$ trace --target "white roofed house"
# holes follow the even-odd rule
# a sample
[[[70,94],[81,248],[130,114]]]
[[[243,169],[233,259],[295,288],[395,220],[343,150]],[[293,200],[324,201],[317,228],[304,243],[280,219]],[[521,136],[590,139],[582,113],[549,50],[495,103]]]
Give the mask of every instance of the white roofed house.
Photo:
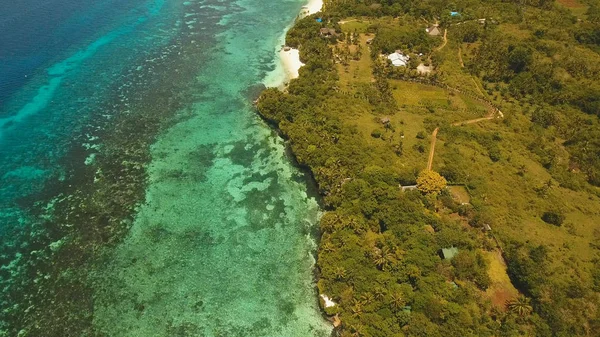
[[[401,66],[406,67],[410,59],[411,58],[407,55],[402,54],[402,52],[397,50],[393,53],[387,56],[387,58],[391,61],[393,66],[399,67]]]

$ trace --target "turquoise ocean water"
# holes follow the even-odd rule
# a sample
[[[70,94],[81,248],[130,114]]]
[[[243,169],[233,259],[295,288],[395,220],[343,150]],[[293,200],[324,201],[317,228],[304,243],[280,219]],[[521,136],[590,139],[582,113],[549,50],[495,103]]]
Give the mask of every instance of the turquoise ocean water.
[[[205,0],[201,1],[143,0],[118,1],[28,0],[0,4],[0,191],[0,336],[283,336],[328,336],[332,329],[319,312],[312,271],[315,244],[313,240],[319,208],[304,174],[294,167],[282,140],[257,117],[250,105],[266,75],[275,69],[276,53],[282,32],[292,23],[304,1]]]

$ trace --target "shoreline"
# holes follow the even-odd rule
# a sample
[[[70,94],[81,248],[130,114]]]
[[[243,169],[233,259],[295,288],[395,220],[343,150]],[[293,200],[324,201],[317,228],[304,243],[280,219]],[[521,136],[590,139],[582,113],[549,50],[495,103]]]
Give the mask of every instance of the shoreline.
[[[303,7],[307,9],[308,9],[308,15],[311,15],[316,13],[322,10],[323,6],[323,0],[309,0],[308,4]]]
[[[280,38],[278,45],[281,46],[277,52],[275,69],[267,74],[262,83],[268,88],[278,88],[281,90],[285,89],[290,80],[294,79],[299,77],[299,70],[305,64],[301,62],[298,49],[287,47],[285,41],[287,32],[296,22],[292,22],[285,30]],[[320,12],[323,6],[323,0],[310,0],[307,4],[303,6],[297,17],[300,18]]]
[[[280,49],[276,53],[275,69],[267,74],[262,82],[267,88],[277,88],[283,91],[291,80],[299,77],[299,71],[301,67],[306,65],[300,61],[299,49],[288,47],[285,40],[288,31],[294,26],[295,22],[292,22],[284,31],[279,40]],[[288,139],[273,121],[269,120],[259,113],[259,117],[264,121],[281,137],[286,141],[286,154],[299,169],[306,175],[307,185],[311,185],[314,190],[317,202],[321,208],[321,200],[315,178],[310,167],[300,164],[288,143]],[[316,266],[316,262],[318,254],[319,234],[319,229],[318,224],[313,233],[317,249],[311,254],[314,260],[313,271],[312,269],[315,297],[318,303],[318,307],[324,320],[330,323],[332,327],[331,336],[335,336],[337,330],[336,319],[328,315],[320,303],[322,298],[327,295],[321,294],[317,286],[319,278],[319,272]],[[309,0],[308,4],[303,6],[297,18],[302,18],[320,12],[323,6],[323,0]]]
[[[284,47],[279,53],[280,61],[284,69],[287,81],[294,79],[299,77],[299,71],[301,67],[305,65],[300,59],[299,50],[294,48]]]
[[[292,22],[283,32],[279,40],[280,49],[276,51],[275,69],[268,73],[262,82],[267,88],[277,88],[283,91],[291,80],[299,77],[299,69],[306,64],[301,62],[298,49],[286,46],[285,40],[287,33],[293,26],[296,22]],[[311,185],[315,192],[317,202],[321,208],[321,201],[320,197],[314,176],[310,167],[300,164],[288,143],[288,139],[273,121],[269,120],[259,113],[259,117],[264,121],[281,137],[286,141],[286,154],[299,169],[306,175],[307,185]],[[319,229],[318,224],[314,231],[314,241],[317,245],[315,252],[311,254],[314,260],[313,271],[312,269],[315,297],[319,309],[324,320],[330,323],[332,327],[331,336],[335,336],[337,329],[334,319],[327,314],[320,303],[322,296],[317,286],[319,275],[316,265],[318,247],[319,241]],[[297,18],[302,18],[320,12],[323,6],[323,0],[309,0],[308,4],[303,6]]]

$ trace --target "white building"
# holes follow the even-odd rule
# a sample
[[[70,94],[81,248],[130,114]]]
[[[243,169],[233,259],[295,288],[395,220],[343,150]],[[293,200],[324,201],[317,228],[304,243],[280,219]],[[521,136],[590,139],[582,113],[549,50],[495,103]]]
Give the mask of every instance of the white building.
[[[391,61],[393,65],[398,67],[402,66],[406,67],[410,58],[408,55],[404,55],[401,51],[395,51],[395,52],[387,56],[387,58]]]

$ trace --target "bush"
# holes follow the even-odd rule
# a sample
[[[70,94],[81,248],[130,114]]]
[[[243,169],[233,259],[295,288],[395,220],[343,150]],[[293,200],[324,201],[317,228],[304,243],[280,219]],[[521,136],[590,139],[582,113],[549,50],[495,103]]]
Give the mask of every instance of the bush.
[[[382,134],[381,130],[377,129],[376,129],[371,132],[371,136],[374,138],[380,138]]]
[[[564,220],[564,215],[561,214],[557,212],[551,211],[547,211],[549,212],[545,212],[542,216],[542,220],[547,223],[557,226],[561,226]]]
[[[453,199],[451,195],[446,194],[442,194],[439,199],[445,207],[452,211],[453,212],[458,212],[459,208],[460,205]]]
[[[334,305],[336,306],[329,307],[325,307],[323,306],[325,313],[329,316],[333,316],[341,312],[341,311],[338,305]],[[322,302],[322,299],[321,300]]]
[[[458,214],[469,219],[473,218],[475,215],[475,210],[472,205],[468,204],[464,204],[466,205],[460,205],[458,208]]]
[[[414,150],[419,152],[420,153],[424,153],[425,151],[425,146],[421,143],[413,145],[413,148]]]
[[[460,251],[452,261],[452,264],[454,268],[454,273],[457,278],[471,281],[476,284],[478,288],[484,290],[488,288],[491,282],[490,278],[487,272],[488,264],[484,257],[479,253],[474,253],[466,251]]]
[[[401,156],[402,156],[403,152],[403,142],[401,139],[394,147],[394,151],[396,155]]]
[[[500,150],[496,147],[492,147],[488,152],[489,158],[494,162],[496,162],[500,160],[501,158],[501,154]]]

